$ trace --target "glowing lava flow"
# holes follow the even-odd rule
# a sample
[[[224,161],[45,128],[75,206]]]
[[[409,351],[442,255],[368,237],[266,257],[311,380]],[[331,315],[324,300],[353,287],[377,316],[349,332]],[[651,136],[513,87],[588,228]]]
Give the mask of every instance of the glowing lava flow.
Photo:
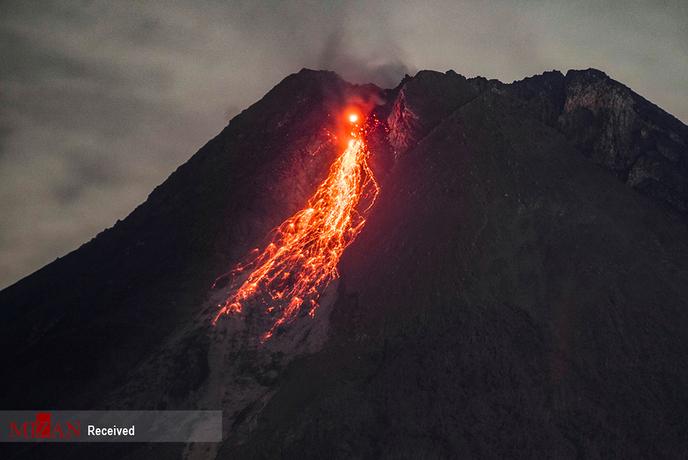
[[[243,282],[226,300],[213,320],[214,325],[223,314],[241,313],[246,302],[261,302],[266,308],[266,312],[276,318],[271,328],[262,336],[262,340],[268,340],[278,327],[293,320],[296,314],[304,304],[308,307],[310,316],[314,315],[318,305],[318,298],[330,281],[338,277],[337,265],[345,248],[352,243],[365,224],[365,214],[373,204],[380,189],[367,162],[369,154],[365,138],[365,127],[359,123],[359,115],[352,113],[347,116],[351,131],[347,146],[332,165],[327,178],[321,183],[304,208],[289,218],[274,230],[274,238],[258,256],[245,266],[239,266],[233,273],[240,273],[249,267],[253,270]]]

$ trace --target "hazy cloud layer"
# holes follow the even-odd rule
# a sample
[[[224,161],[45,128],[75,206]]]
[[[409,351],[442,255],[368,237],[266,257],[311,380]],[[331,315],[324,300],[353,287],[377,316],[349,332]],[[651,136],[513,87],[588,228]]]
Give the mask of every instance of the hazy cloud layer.
[[[139,2],[83,1],[2,2],[0,8],[0,283],[3,287],[73,249],[130,212],[159,183],[221,129],[231,117],[256,100],[288,74],[305,67],[334,69],[349,79],[393,87],[404,74],[423,68],[442,70],[451,68],[467,76],[482,75],[508,81],[552,69],[599,67],[686,122],[688,118],[688,6],[685,1],[630,1],[596,2],[556,1],[490,2],[445,0],[437,2],[253,2]]]

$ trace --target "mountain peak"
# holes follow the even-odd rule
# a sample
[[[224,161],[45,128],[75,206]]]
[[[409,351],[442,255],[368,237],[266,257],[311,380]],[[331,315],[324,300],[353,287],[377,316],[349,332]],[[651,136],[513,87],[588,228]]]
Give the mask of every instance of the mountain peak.
[[[582,70],[571,69],[567,71],[566,76],[567,78],[571,78],[580,77],[588,79],[590,81],[611,79],[605,72],[598,69],[592,68],[587,69],[580,69]]]

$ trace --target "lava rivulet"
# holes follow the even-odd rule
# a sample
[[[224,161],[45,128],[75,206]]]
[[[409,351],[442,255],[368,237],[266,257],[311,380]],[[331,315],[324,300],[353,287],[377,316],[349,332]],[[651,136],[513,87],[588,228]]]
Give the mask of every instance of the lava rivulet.
[[[365,216],[377,197],[379,187],[368,164],[369,151],[366,142],[366,123],[359,123],[359,114],[351,113],[346,117],[350,126],[347,146],[331,166],[328,175],[308,201],[306,206],[283,222],[275,231],[272,240],[262,251],[256,250],[257,256],[245,265],[239,265],[232,273],[238,278],[242,272],[251,271],[241,284],[233,289],[213,320],[214,325],[223,314],[240,314],[248,303],[265,307],[265,312],[274,318],[273,324],[262,336],[263,340],[269,339],[278,327],[293,320],[302,307],[308,308],[308,313],[313,316],[318,306],[318,298],[330,281],[338,277],[337,265],[345,248],[352,243],[365,224]]]

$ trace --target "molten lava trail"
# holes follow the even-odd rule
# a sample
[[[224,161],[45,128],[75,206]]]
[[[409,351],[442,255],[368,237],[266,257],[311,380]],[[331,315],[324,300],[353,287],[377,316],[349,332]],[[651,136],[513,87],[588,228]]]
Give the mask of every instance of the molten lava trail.
[[[258,255],[245,265],[240,265],[232,272],[237,278],[241,272],[252,270],[240,285],[233,289],[213,320],[214,325],[222,315],[241,313],[248,302],[265,306],[265,312],[273,317],[273,325],[261,336],[262,340],[270,339],[278,327],[292,321],[303,306],[307,306],[310,317],[314,316],[318,305],[318,298],[330,282],[338,277],[337,265],[343,252],[354,240],[365,224],[367,211],[371,208],[379,192],[379,187],[368,164],[369,151],[366,142],[366,123],[359,123],[359,115],[351,113],[347,118],[350,128],[349,138],[347,146],[331,166],[327,178],[321,183],[304,208],[290,217],[274,230],[274,237],[263,251],[256,250]]]

